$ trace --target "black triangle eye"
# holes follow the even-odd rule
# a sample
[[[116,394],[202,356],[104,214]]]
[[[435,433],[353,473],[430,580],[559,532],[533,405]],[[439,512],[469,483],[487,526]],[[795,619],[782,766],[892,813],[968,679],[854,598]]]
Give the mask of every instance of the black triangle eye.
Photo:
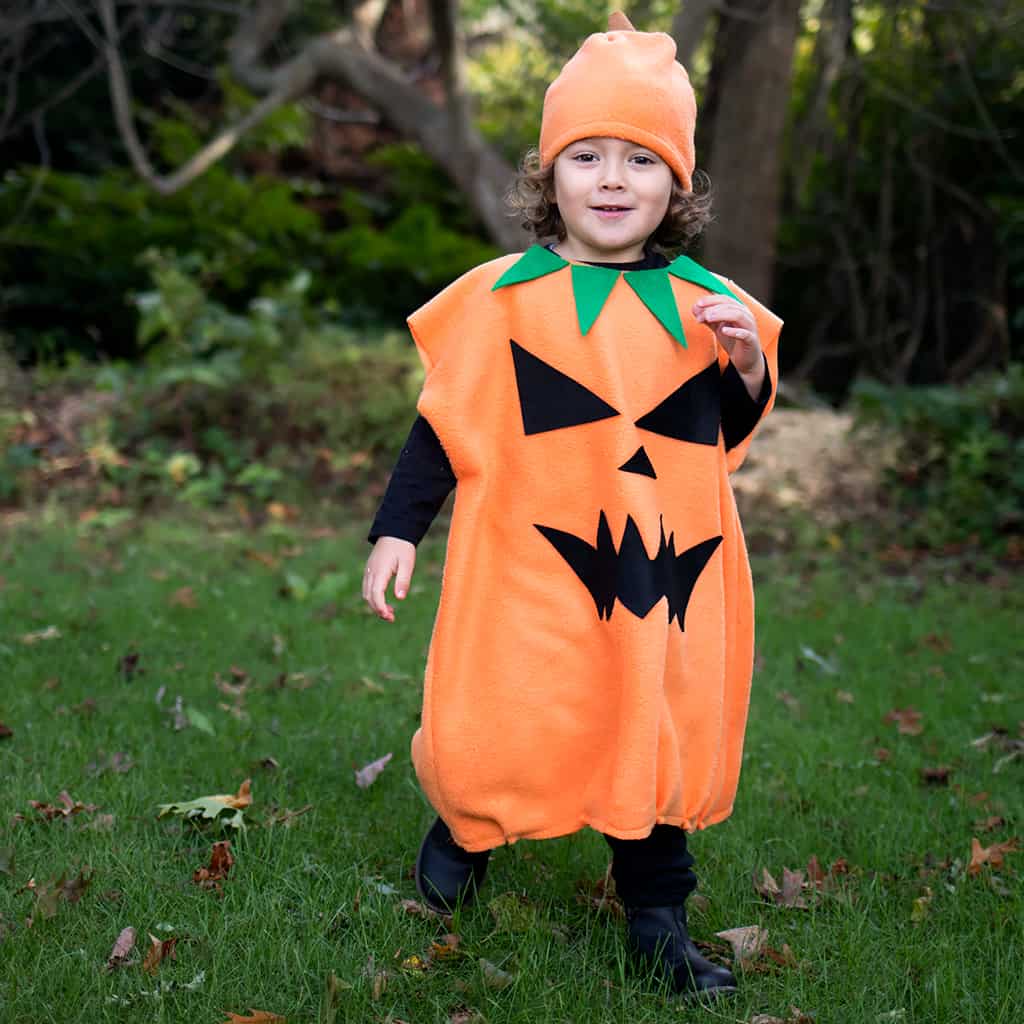
[[[649,412],[634,422],[637,427],[668,437],[697,444],[717,445],[721,418],[720,385],[720,371],[717,361],[687,381]]]
[[[618,415],[618,411],[584,386],[529,352],[510,338],[524,428],[527,435],[588,423]]]

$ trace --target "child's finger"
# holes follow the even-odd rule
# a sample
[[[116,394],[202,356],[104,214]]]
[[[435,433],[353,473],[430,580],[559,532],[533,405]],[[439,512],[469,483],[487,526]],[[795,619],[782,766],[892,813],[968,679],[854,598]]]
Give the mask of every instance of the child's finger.
[[[399,598],[403,599],[409,591],[413,567],[412,562],[406,564],[400,563],[398,569],[395,580],[395,595]]]

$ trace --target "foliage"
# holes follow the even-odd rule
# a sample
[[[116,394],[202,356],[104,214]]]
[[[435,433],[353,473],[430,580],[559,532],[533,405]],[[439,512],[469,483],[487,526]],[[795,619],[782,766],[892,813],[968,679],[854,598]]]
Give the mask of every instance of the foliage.
[[[32,374],[38,400],[30,401],[24,388],[4,402],[0,431],[0,500],[10,504],[41,499],[58,482],[80,488],[82,500],[138,508],[171,499],[204,506],[239,499],[259,507],[313,490],[332,496],[359,491],[379,462],[392,460],[407,432],[422,377],[415,351],[404,333],[361,332],[339,322],[336,306],[310,303],[311,275],[302,271],[250,301],[244,315],[233,312],[203,290],[206,265],[195,253],[179,260],[156,249],[145,254],[153,288],[136,294],[140,345],[148,353],[144,363],[110,362],[99,371],[82,361],[63,368],[38,367]]]
[[[864,379],[853,390],[859,425],[881,425],[896,435],[895,457],[886,474],[893,506],[905,518],[905,543],[939,547],[971,540],[989,544],[1024,534],[1024,364],[1014,363],[1007,372],[979,375],[962,389],[936,387],[917,389],[889,387]]]

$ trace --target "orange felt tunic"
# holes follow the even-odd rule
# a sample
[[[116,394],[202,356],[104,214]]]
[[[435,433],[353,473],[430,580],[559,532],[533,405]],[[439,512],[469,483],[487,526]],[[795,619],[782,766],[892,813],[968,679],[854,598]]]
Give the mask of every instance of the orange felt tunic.
[[[668,277],[687,344],[679,343],[620,275],[584,336],[575,303],[571,265],[493,290],[522,254],[512,254],[472,269],[407,318],[427,375],[417,406],[436,432],[458,478],[441,591],[425,672],[422,721],[410,750],[423,791],[462,847],[473,852],[520,840],[561,836],[588,826],[621,838],[643,838],[659,822],[696,830],[725,819],[732,809],[739,773],[753,661],[753,594],[749,564],[728,475],[744,458],[750,436],[727,452],[718,424],[718,374],[727,361],[711,330],[695,321],[689,309],[708,290],[688,280]],[[780,319],[730,283],[731,290],[754,314],[774,384]]]

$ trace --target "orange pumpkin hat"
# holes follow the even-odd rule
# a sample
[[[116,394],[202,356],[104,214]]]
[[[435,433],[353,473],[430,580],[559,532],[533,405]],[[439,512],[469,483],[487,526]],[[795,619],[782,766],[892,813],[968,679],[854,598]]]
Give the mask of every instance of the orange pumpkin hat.
[[[676,44],[667,33],[637,32],[620,11],[609,16],[609,32],[591,34],[547,89],[543,107],[540,143],[541,166],[548,166],[569,143],[593,136],[625,138],[650,148],[667,162],[684,188],[690,191],[695,163],[694,140],[697,102],[685,68],[675,60]]]

